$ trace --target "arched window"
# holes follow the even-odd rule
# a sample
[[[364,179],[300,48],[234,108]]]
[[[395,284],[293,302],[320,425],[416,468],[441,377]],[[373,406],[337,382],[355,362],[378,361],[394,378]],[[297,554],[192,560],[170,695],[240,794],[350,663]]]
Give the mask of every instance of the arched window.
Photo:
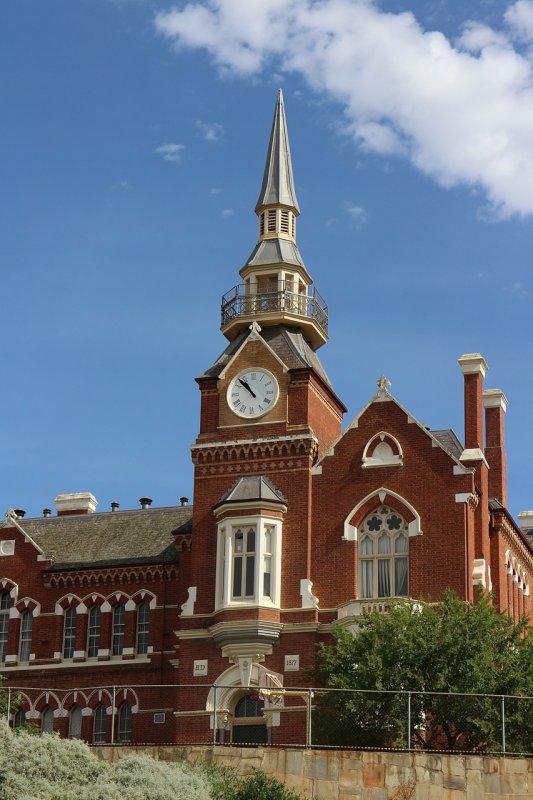
[[[13,723],[13,728],[21,727],[26,721],[26,715],[24,709],[20,708],[15,712]]]
[[[124,644],[125,622],[125,608],[123,604],[118,604],[113,607],[112,622],[112,655],[122,655]]]
[[[136,652],[139,654],[145,654],[148,652],[149,636],[150,610],[149,603],[143,602],[138,605],[137,610]]]
[[[94,711],[93,726],[93,744],[106,743],[107,723],[107,717],[106,710],[102,703],[96,706]]]
[[[264,702],[256,695],[248,694],[241,698],[236,705],[234,714],[235,718],[244,718],[263,717]]]
[[[123,702],[118,711],[118,741],[123,743],[131,741],[132,715],[132,706],[127,702]]]
[[[88,627],[87,650],[88,657],[97,657],[100,646],[101,620],[101,611],[100,607],[95,605],[90,608],[88,619]]]
[[[0,596],[0,662],[5,662],[7,654],[9,628],[10,610],[12,603],[10,592],[4,591]]]
[[[33,614],[31,610],[27,610],[21,615],[20,626],[19,655],[19,661],[24,662],[28,662],[30,658],[32,642]]]
[[[81,739],[81,725],[82,719],[81,708],[75,703],[71,708],[69,712],[69,719],[68,738],[75,739]]]
[[[404,519],[392,509],[384,505],[376,508],[363,522],[358,550],[359,568],[359,597],[364,598],[382,598],[408,595],[408,526]]]
[[[63,658],[68,659],[73,658],[75,647],[76,634],[77,616],[77,611],[75,607],[68,607],[65,613],[64,623]]]
[[[46,733],[50,734],[53,733],[54,719],[53,709],[46,705],[41,712],[41,733]]]

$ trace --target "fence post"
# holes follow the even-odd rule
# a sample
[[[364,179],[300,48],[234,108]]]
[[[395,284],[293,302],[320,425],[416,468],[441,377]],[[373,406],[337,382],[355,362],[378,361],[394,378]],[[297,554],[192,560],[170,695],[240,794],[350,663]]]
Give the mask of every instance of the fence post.
[[[505,754],[506,750],[506,742],[505,719],[505,697],[503,694],[501,697],[501,713],[502,735],[502,753]]]
[[[6,720],[9,727],[10,716],[11,710],[11,689],[12,688],[8,687],[7,692],[6,714]]]
[[[111,744],[114,744],[115,738],[115,727],[116,705],[116,688],[114,685],[112,688],[112,704],[111,727]]]
[[[217,688],[216,684],[212,686],[214,691],[213,708],[213,747],[216,745],[217,741],[216,742],[217,732]]]
[[[307,708],[307,720],[306,743],[306,747],[310,748],[312,745],[312,689],[308,689]]]
[[[409,690],[407,701],[408,699],[407,712],[407,749],[411,751],[411,693]]]

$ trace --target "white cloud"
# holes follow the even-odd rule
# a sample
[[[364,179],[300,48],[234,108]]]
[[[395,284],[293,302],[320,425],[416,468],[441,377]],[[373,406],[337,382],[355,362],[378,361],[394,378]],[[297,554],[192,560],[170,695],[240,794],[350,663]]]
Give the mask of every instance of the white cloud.
[[[179,47],[206,48],[219,68],[247,78],[264,70],[300,73],[313,90],[324,93],[343,106],[348,129],[359,147],[379,154],[403,156],[444,187],[462,185],[483,190],[487,201],[500,217],[533,214],[533,66],[525,55],[515,48],[508,30],[523,37],[533,29],[533,1],[519,0],[507,8],[505,19],[509,29],[494,30],[481,22],[470,22],[455,45],[439,31],[424,31],[411,12],[386,13],[370,0],[245,0],[190,0],[183,8],[157,14],[156,29]]]
[[[509,26],[512,32],[518,39],[526,41],[533,41],[533,0],[519,0],[509,7],[505,13],[505,19]]]
[[[179,162],[181,159],[181,153],[185,146],[181,144],[173,143],[169,143],[158,146],[154,151],[154,152],[162,157],[164,161],[175,162]]]
[[[207,123],[197,119],[196,125],[202,134],[204,138],[208,141],[216,141],[221,138],[224,132],[223,126],[219,123],[215,122],[211,123]]]
[[[359,206],[354,205],[348,202],[345,206],[345,212],[355,223],[359,227],[367,222],[367,213],[365,209]]]
[[[210,192],[210,196],[214,196],[220,193],[221,191],[221,189],[217,187],[211,187]]]
[[[522,300],[528,298],[529,292],[526,288],[521,282],[517,281],[512,284],[512,285],[504,287],[505,291],[510,294]]]
[[[227,208],[223,210],[221,216],[224,218],[230,217],[234,215],[234,209],[231,209]]]

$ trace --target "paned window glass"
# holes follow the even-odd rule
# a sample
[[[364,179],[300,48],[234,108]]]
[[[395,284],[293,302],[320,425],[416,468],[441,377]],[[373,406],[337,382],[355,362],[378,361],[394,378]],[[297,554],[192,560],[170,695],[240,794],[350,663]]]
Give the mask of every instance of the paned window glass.
[[[96,706],[94,711],[93,726],[93,743],[97,744],[106,742],[107,722],[107,716],[105,707],[101,704]]]
[[[53,711],[49,706],[45,706],[41,713],[41,733],[53,733],[54,720],[54,716]]]
[[[12,602],[10,593],[6,591],[0,595],[0,662],[4,662],[7,655],[9,628],[10,610]]]
[[[112,655],[122,655],[124,644],[125,622],[125,609],[122,604],[118,604],[113,607],[112,628]]]
[[[101,620],[101,611],[99,606],[91,606],[88,617],[88,638],[87,647],[88,657],[92,658],[97,657],[100,646]]]
[[[81,727],[82,719],[81,708],[75,703],[71,708],[69,712],[69,719],[68,738],[75,739],[81,739]]]
[[[150,607],[148,603],[144,602],[137,606],[137,624],[136,647],[136,652],[139,654],[144,654],[148,652],[149,636],[150,612]]]
[[[67,659],[73,658],[75,647],[77,616],[77,612],[75,607],[70,607],[65,611],[64,624],[64,634],[63,657]]]
[[[132,707],[128,702],[124,702],[120,707],[118,711],[118,742],[127,742],[131,741],[132,731]]]
[[[23,725],[26,721],[26,715],[24,709],[20,708],[16,712],[14,716],[13,723],[13,728],[17,728]]]
[[[396,512],[387,506],[383,505],[375,509],[363,522],[359,544],[359,595],[362,599],[408,596],[408,526],[404,519]]]
[[[232,586],[234,598],[238,598],[253,597],[255,588],[255,565],[256,533],[255,528],[251,527],[244,531],[240,528],[236,529],[233,534],[233,581]]]
[[[30,657],[32,642],[33,616],[32,611],[28,610],[22,614],[20,624],[19,661],[24,662],[29,661]]]

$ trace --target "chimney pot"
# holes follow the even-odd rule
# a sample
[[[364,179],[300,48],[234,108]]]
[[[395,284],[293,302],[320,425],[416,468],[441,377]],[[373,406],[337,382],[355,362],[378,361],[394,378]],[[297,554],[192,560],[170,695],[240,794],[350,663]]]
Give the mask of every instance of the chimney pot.
[[[183,506],[187,506],[189,500],[188,497],[180,497],[180,505]]]
[[[48,518],[46,517],[50,517],[52,513],[50,508],[44,508],[42,514],[43,512],[43,517]]]
[[[17,519],[21,519],[25,517],[26,511],[21,509],[14,509]]]
[[[114,512],[118,510],[120,506],[118,502],[111,502],[111,511]]]
[[[149,509],[152,503],[152,499],[148,497],[141,497],[139,500],[142,509]]]

